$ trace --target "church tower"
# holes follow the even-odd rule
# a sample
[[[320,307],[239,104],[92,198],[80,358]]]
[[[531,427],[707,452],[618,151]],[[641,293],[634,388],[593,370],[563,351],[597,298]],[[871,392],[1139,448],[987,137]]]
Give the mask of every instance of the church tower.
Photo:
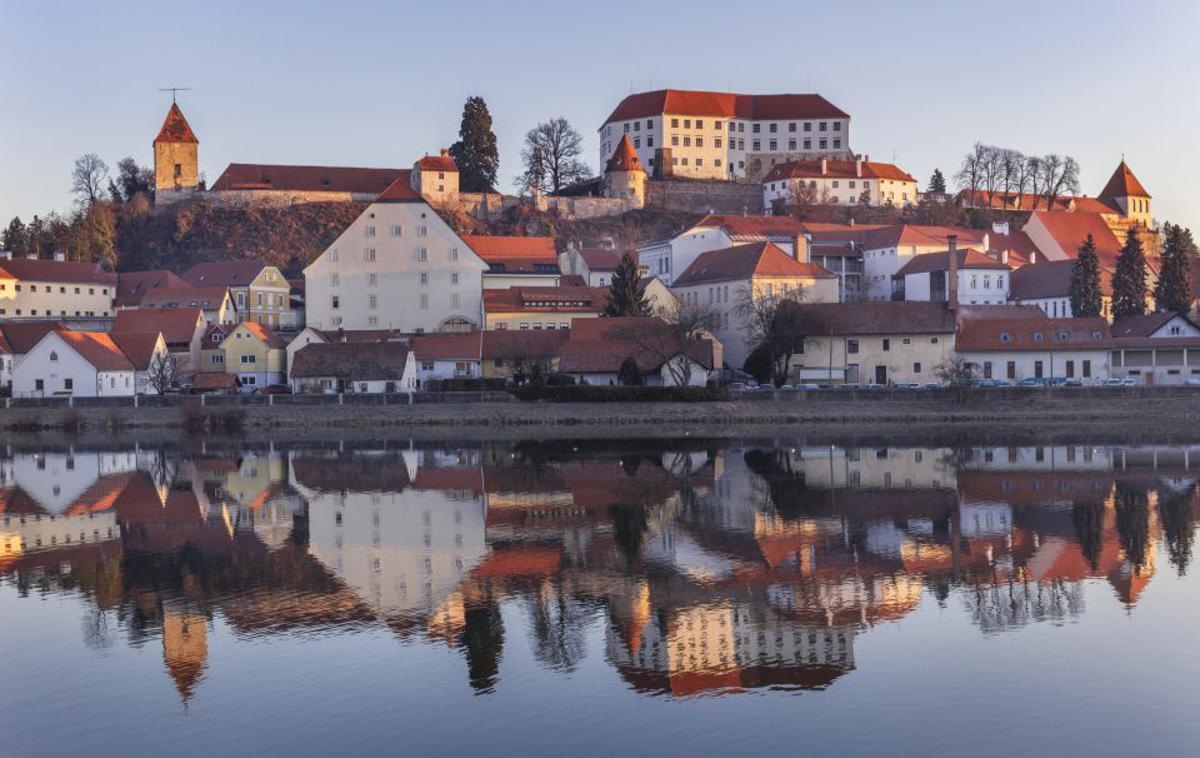
[[[636,209],[645,206],[647,175],[629,138],[625,135],[607,164],[604,178],[605,194],[610,197],[628,197],[634,200]]]
[[[1151,207],[1151,197],[1123,159],[1099,195],[1099,199],[1120,210],[1123,216],[1130,222],[1135,222],[1144,228],[1149,228],[1152,220]]]
[[[198,140],[177,104],[173,102],[161,129],[153,143],[155,171],[155,203],[172,202],[187,196],[198,188]]]

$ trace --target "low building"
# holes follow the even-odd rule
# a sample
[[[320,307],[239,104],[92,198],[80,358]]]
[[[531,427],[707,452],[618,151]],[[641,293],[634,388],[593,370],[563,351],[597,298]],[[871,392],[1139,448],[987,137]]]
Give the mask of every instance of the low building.
[[[60,329],[67,329],[64,323],[53,321],[36,321],[34,322],[0,322],[0,387],[11,389],[14,368],[29,351],[49,332]]]
[[[775,165],[762,180],[764,209],[782,209],[799,205],[858,205],[903,207],[915,204],[919,201],[917,179],[893,164],[872,162],[858,155],[854,160],[837,160],[825,159],[789,162]]]
[[[528,377],[536,373],[547,374],[557,372],[562,347],[570,335],[569,328],[537,331],[490,330],[483,333],[481,370],[484,378],[499,378]]]
[[[228,337],[221,341],[221,349],[224,355],[225,372],[237,375],[243,390],[250,391],[262,387],[283,384],[285,380],[285,342],[274,332],[262,324],[247,321],[234,328]]]
[[[289,378],[293,392],[298,393],[390,393],[415,390],[417,381],[414,355],[405,342],[334,342],[309,344],[295,354],[292,360]]]
[[[1011,275],[1010,299],[1014,304],[1038,306],[1047,316],[1054,318],[1069,318],[1074,316],[1071,305],[1070,286],[1075,259],[1067,259],[1028,264],[1014,270]],[[1112,269],[1100,267],[1102,293],[1101,313],[1106,319],[1111,317],[1112,291]]]
[[[484,320],[486,330],[517,330],[568,329],[574,319],[593,318],[601,315],[609,296],[609,289],[580,286],[561,286],[557,287],[513,287],[502,290],[484,290],[483,295]]]
[[[651,317],[626,317],[581,320],[572,326],[570,335],[561,348],[558,368],[561,373],[571,374],[581,383],[596,385],[618,385],[622,363],[632,358],[636,363],[644,384],[650,386],[704,386],[722,361],[720,342],[705,337],[682,343],[664,322]]]
[[[163,371],[165,364],[159,362],[159,357],[167,358],[170,354],[162,332],[148,332],[146,333],[119,333],[110,334],[112,340],[121,350],[134,368],[134,393],[138,395],[158,394],[157,381],[165,385],[174,384],[178,371]]]
[[[133,396],[136,391],[136,366],[109,334],[98,332],[80,332],[65,330],[54,330],[46,334],[15,367],[13,373],[13,397],[39,397],[62,396],[90,397]]]
[[[1088,383],[1097,383],[1109,377],[1112,340],[1107,322],[1101,317],[1077,318],[1049,318],[1035,314],[1035,316],[966,318],[960,320],[956,340],[956,352],[975,379],[1017,381],[1028,379],[1073,379]]]
[[[350,330],[322,330],[312,326],[306,326],[289,341],[286,350],[286,365],[290,368],[292,360],[297,352],[310,344],[347,343],[401,341],[407,341],[408,336],[395,330],[385,329]]]
[[[185,288],[189,286],[182,278],[170,271],[163,269],[118,273],[114,306],[118,309],[136,307],[140,307],[143,297],[152,290],[164,287],[174,288],[179,287]]]
[[[0,258],[0,320],[25,319],[94,318],[112,316],[118,277],[97,264],[67,261],[59,254],[53,259],[21,258]]]
[[[201,360],[202,344],[208,326],[199,308],[191,308],[159,310],[138,308],[119,310],[111,330],[112,335],[131,334],[162,333],[169,353],[176,359],[175,373],[180,376],[186,376],[205,369]]]
[[[689,307],[711,311],[714,320],[713,335],[722,344],[725,358],[731,368],[741,368],[753,348],[747,328],[751,301],[790,299],[800,302],[838,302],[838,278],[819,265],[797,258],[770,242],[763,241],[702,253],[674,282],[671,289],[683,308]],[[799,246],[802,257],[806,248],[801,240]]]
[[[701,253],[756,242],[769,241],[789,253],[794,253],[795,240],[807,231],[806,225],[791,216],[756,216],[709,214],[672,237],[643,243],[637,247],[639,265],[646,273],[657,277],[669,286],[673,284],[673,279],[687,269]]]
[[[1179,385],[1200,378],[1200,325],[1185,314],[1157,312],[1118,320],[1111,327],[1112,336],[1111,375],[1124,379],[1132,379],[1144,385]]]
[[[206,323],[231,326],[241,322],[231,293],[227,288],[219,286],[209,287],[191,287],[186,285],[182,287],[162,287],[153,289],[145,294],[137,307],[145,309],[200,309]]]
[[[608,287],[625,251],[618,248],[609,240],[596,247],[586,247],[569,245],[566,251],[559,256],[562,273],[581,276],[588,286],[597,287]],[[635,263],[638,259],[637,251],[631,251]]]
[[[807,383],[846,384],[941,383],[940,370],[954,356],[955,312],[941,303],[884,301],[880,302],[804,304],[799,306],[805,329],[802,352],[792,357],[789,374],[791,379]]]
[[[437,380],[478,378],[481,374],[482,332],[476,331],[456,334],[430,334],[413,336],[410,343],[416,365],[417,387],[425,387],[428,382]]]
[[[187,270],[182,277],[190,286],[200,288],[223,288],[228,290],[232,297],[240,320],[253,322],[274,328],[296,328],[299,324],[299,317],[290,307],[290,284],[277,267],[260,261],[247,260],[200,263]]]
[[[516,286],[558,286],[560,282],[559,262],[553,238],[546,236],[500,236],[466,235],[462,237],[466,245],[489,266],[482,276],[483,289],[505,289]]]
[[[968,248],[921,254],[909,259],[893,277],[893,299],[926,302],[951,302],[951,277],[957,280],[954,294],[956,303],[963,305],[1003,305],[1009,300],[1010,267],[976,249]],[[954,256],[953,273],[950,255]]]

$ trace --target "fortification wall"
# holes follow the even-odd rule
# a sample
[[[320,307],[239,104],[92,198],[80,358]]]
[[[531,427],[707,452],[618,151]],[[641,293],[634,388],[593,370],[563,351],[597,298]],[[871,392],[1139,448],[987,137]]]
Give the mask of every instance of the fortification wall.
[[[756,215],[763,213],[762,188],[760,184],[748,184],[723,181],[711,181],[668,179],[650,179],[646,186],[646,206],[668,210],[701,213],[711,212],[729,214],[747,213]]]

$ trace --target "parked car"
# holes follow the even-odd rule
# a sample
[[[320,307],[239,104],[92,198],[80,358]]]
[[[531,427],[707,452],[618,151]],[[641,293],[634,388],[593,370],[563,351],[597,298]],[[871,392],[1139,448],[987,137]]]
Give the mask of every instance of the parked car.
[[[1191,386],[1200,386],[1200,377],[1194,377],[1186,380],[1186,385]]]
[[[1017,386],[1022,387],[1040,387],[1045,385],[1045,379],[1037,377],[1027,377],[1019,381]]]
[[[795,389],[802,390],[815,390],[822,389],[820,385],[812,383],[802,383],[794,385]]]
[[[1137,380],[1131,377],[1126,377],[1121,380],[1122,382],[1122,386],[1137,386],[1138,383]]]
[[[291,388],[285,385],[276,384],[259,387],[254,390],[255,394],[271,395],[282,394],[292,394]]]

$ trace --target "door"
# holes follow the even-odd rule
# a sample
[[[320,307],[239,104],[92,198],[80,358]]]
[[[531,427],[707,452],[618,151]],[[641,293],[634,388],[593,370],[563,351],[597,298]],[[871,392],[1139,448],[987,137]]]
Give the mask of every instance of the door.
[[[887,366],[875,366],[875,383],[883,385],[887,383]]]

